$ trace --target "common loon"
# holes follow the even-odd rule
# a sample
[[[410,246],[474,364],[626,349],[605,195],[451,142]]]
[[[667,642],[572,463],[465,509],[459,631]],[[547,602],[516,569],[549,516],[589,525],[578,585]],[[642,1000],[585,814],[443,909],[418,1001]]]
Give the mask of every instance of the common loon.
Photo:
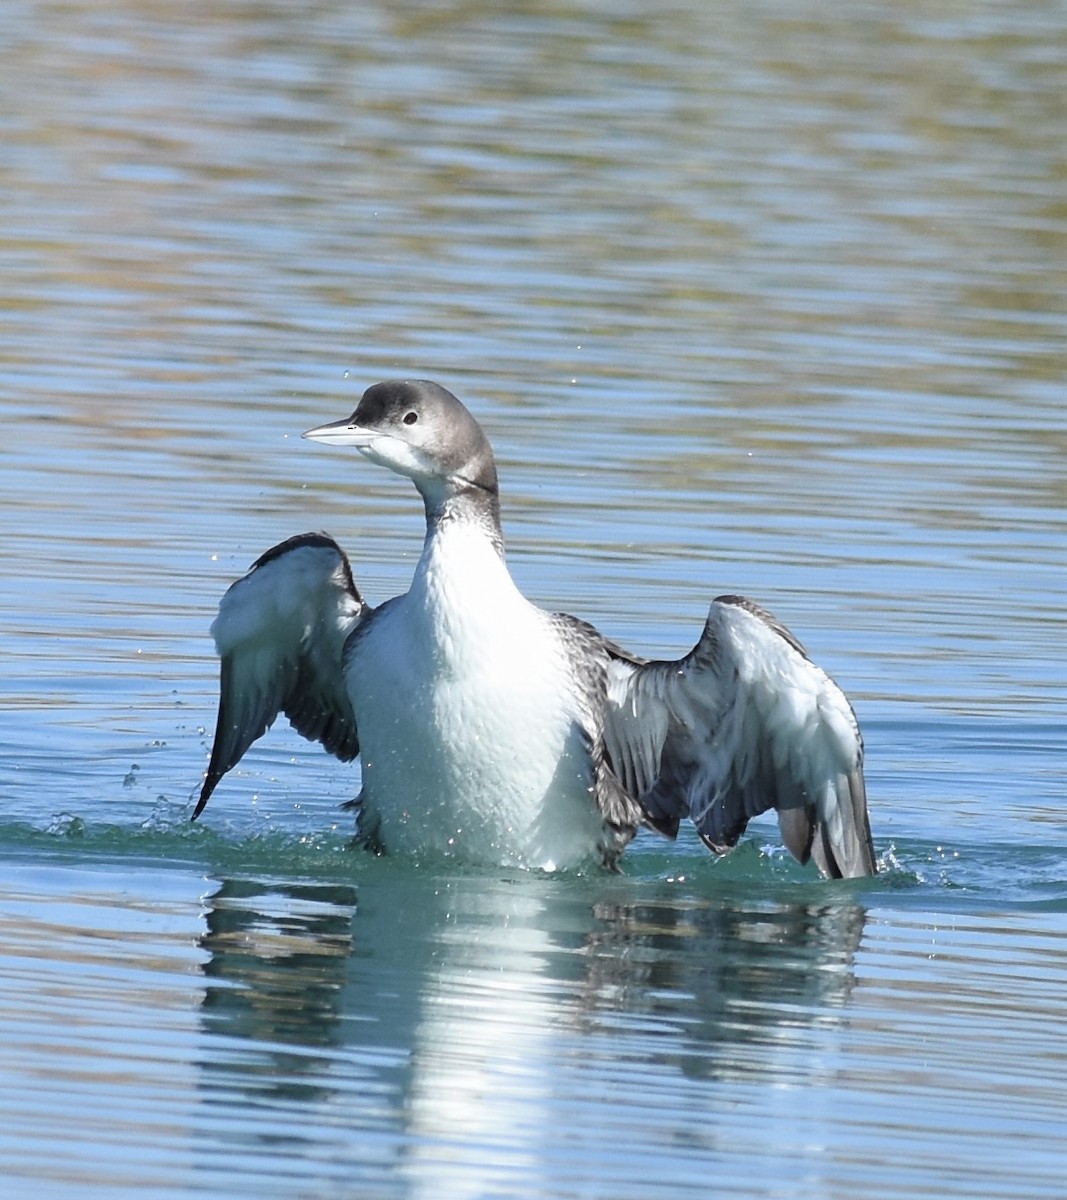
[[[346,555],[333,539],[319,532],[295,536],[266,552],[224,595],[212,631],[221,661],[221,697],[213,751],[193,818],[199,816],[219,781],[283,711],[297,731],[344,761],[362,758],[362,791],[356,800],[361,840],[379,851],[440,854],[475,863],[565,870],[595,861],[611,868],[642,824],[673,838],[688,816],[709,848],[720,853],[735,845],[751,817],[774,807],[785,844],[794,856],[834,878],[876,873],[865,795],[862,740],[854,712],[843,693],[774,617],[742,596],[717,597],[695,648],[677,661],[650,661],[625,651],[581,619],[541,610],[522,596],[505,565],[496,468],[490,444],[476,420],[454,395],[430,380],[393,380],[369,387],[351,417],[309,430],[305,438],[356,449],[367,459],[411,479],[423,498],[428,530],[409,591],[373,608],[360,596]]]

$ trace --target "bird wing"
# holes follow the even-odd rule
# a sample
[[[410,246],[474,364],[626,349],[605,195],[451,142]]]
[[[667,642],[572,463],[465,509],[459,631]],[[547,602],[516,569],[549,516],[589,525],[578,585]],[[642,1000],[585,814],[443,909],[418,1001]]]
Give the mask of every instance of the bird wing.
[[[713,602],[700,640],[690,653],[676,662],[643,662],[613,654],[609,666],[605,743],[612,768],[628,792],[638,798],[649,824],[673,836],[682,817],[690,816],[706,844],[718,851],[734,846],[751,818],[774,807],[786,845],[801,863],[813,857],[823,874],[834,877],[864,876],[876,873],[865,795],[862,740],[854,712],[841,690],[807,655],[800,643],[767,612],[741,597],[723,596]]]
[[[327,750],[346,762],[359,754],[356,720],[344,683],[342,656],[346,640],[371,610],[357,591],[347,557],[334,540],[322,533],[295,536],[268,551],[225,593],[211,629],[221,661],[220,704],[211,758],[193,818],[199,816],[219,780],[238,762],[250,745],[272,726],[279,712],[284,712],[300,735],[322,743]]]

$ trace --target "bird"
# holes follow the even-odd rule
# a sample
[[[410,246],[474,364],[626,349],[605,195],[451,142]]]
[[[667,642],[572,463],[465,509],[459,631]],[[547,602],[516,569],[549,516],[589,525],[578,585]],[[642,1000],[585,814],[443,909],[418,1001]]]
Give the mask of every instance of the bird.
[[[673,840],[687,818],[709,850],[722,855],[737,843],[751,818],[774,808],[787,851],[829,878],[858,878],[877,873],[867,805],[861,731],[848,698],[774,615],[740,595],[714,598],[696,646],[677,660],[653,660],[628,652],[582,619],[536,607],[517,587],[505,561],[497,470],[490,442],[474,416],[454,394],[430,380],[393,379],[366,388],[352,416],[310,429],[302,436],[325,445],[355,448],[365,459],[411,480],[423,500],[427,533],[408,591],[372,607],[359,592],[348,557],[333,538],[319,531],[290,537],[262,555],[224,594],[211,630],[221,662],[217,728],[193,819],[199,817],[220,780],[283,712],[297,731],[343,761],[361,760],[361,789],[354,801],[359,842],[375,852],[549,871],[617,868],[624,849],[642,826]]]

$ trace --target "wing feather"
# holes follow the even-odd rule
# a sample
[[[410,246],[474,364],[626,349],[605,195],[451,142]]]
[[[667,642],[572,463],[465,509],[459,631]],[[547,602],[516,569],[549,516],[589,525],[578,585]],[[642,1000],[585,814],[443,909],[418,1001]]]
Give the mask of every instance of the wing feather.
[[[651,824],[667,828],[689,815],[708,846],[723,851],[736,843],[752,817],[776,808],[786,846],[802,863],[813,857],[821,872],[833,877],[870,875],[876,870],[865,795],[862,740],[854,712],[838,686],[807,656],[799,642],[768,613],[741,597],[723,596],[712,603],[700,642],[678,662],[637,662],[621,657],[610,662],[605,742],[610,762],[624,787],[638,798]]]
[[[360,752],[355,719],[344,683],[342,659],[345,640],[371,611],[357,591],[347,557],[333,539],[319,533],[295,536],[268,551],[226,592],[211,630],[221,659],[219,712],[211,758],[193,818],[199,816],[218,782],[240,759],[251,744],[270,728],[281,711],[305,738],[321,742],[328,751],[347,762]]]

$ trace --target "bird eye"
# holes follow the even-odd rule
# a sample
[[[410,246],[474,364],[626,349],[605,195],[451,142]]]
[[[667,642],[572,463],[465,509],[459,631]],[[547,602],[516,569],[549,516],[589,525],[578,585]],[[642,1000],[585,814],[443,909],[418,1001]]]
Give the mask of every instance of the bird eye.
[[[418,414],[414,411],[409,411],[402,419],[404,424],[409,426],[415,424],[418,420]]]

